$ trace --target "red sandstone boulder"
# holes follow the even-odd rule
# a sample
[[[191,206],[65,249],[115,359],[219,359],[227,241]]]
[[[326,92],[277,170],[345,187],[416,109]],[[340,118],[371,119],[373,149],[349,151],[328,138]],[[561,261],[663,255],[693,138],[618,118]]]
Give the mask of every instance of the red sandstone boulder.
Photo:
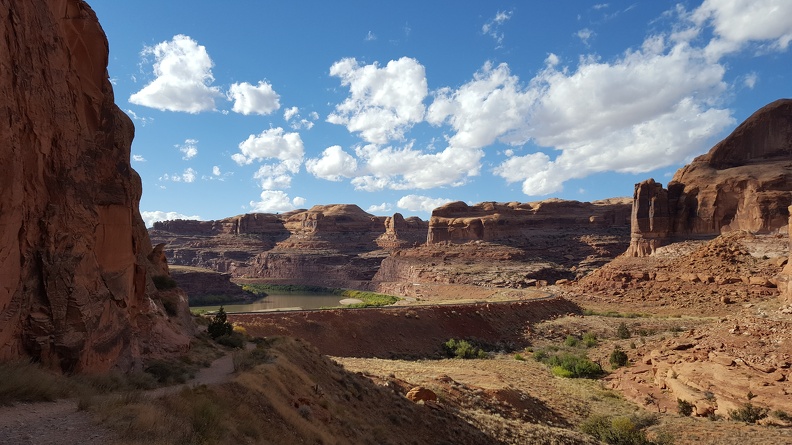
[[[81,0],[0,1],[0,15],[8,26],[0,27],[0,162],[0,355],[0,360],[30,358],[66,372],[100,371],[115,367],[129,369],[143,356],[184,352],[190,344],[184,328],[177,320],[188,312],[183,294],[169,297],[169,312],[175,316],[171,321],[151,277],[156,268],[147,257],[153,251],[138,209],[141,192],[141,179],[130,166],[130,148],[134,131],[131,120],[115,105],[112,87],[107,75],[108,43],[93,11]]]

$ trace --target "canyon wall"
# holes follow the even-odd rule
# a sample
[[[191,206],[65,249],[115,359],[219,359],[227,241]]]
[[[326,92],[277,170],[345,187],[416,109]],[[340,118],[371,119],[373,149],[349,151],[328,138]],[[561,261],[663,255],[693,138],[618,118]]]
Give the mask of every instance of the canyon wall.
[[[0,0],[0,122],[0,278],[0,360],[29,358],[65,372],[100,371],[116,367],[130,369],[144,356],[171,354],[184,351],[189,347],[187,308],[183,293],[159,294],[150,276],[166,269],[148,260],[152,247],[138,209],[142,188],[140,178],[130,166],[130,148],[134,132],[132,122],[116,105],[107,72],[108,43],[94,12],[81,0],[44,0],[30,1]]]
[[[631,244],[626,254],[630,256],[644,256],[653,253],[655,249],[676,239],[695,237],[709,237],[736,230],[745,230],[757,233],[769,233],[783,229],[788,224],[789,212],[788,207],[792,202],[792,99],[780,99],[758,110],[706,154],[698,157],[676,173],[666,189],[652,179],[636,184],[631,222]]]

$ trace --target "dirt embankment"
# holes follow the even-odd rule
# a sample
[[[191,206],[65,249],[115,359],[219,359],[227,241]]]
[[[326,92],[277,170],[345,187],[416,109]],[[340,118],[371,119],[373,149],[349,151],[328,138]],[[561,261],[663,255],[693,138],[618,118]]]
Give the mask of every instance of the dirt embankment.
[[[571,313],[580,313],[581,309],[575,304],[562,298],[555,297],[543,300],[463,305],[421,306],[381,309],[311,311],[287,313],[231,314],[227,317],[231,322],[244,326],[250,335],[259,336],[285,335],[304,339],[316,346],[322,354],[350,357],[410,358],[434,356],[442,353],[442,344],[452,338],[474,340],[484,345],[521,348],[527,346],[531,330],[531,324]]]

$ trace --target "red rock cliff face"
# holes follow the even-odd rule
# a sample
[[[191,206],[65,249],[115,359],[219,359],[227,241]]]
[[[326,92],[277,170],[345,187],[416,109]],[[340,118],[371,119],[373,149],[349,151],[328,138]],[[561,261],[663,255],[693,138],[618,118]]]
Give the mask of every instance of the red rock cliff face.
[[[666,190],[650,179],[636,185],[632,221],[632,241],[626,255],[641,256],[651,254],[657,248],[675,239],[700,236],[712,236],[735,230],[745,230],[762,233],[774,232],[787,225],[789,216],[788,206],[792,203],[792,99],[782,99],[763,107],[736,128],[732,134],[676,173]]]
[[[130,147],[134,131],[131,121],[114,103],[113,91],[107,75],[108,43],[93,11],[81,0],[0,1],[0,171],[0,360],[28,357],[64,371],[105,370],[115,366],[130,368],[141,355],[185,351],[190,341],[174,323],[168,323],[149,273],[155,267],[146,259],[152,247],[138,210],[141,188],[140,178],[129,165]]]

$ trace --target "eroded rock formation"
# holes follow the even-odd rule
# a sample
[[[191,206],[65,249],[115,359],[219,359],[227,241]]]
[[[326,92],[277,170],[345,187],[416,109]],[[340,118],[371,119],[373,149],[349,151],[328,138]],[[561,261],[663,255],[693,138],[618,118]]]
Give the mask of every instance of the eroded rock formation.
[[[147,257],[153,250],[137,207],[141,194],[141,179],[130,166],[130,147],[134,131],[131,120],[116,106],[107,73],[108,43],[93,11],[81,0],[24,1],[0,0],[0,122],[0,276],[0,360],[28,357],[65,372],[100,371],[114,367],[131,368],[142,355],[172,353],[186,350],[190,342],[177,321],[186,310],[184,295],[168,295],[171,323],[152,280],[155,269]]]
[[[666,190],[652,179],[636,184],[632,220],[632,242],[627,254],[631,256],[642,256],[653,253],[655,249],[676,239],[691,237],[712,236],[736,230],[746,230],[758,233],[769,233],[781,229],[788,224],[789,213],[788,207],[792,202],[792,99],[780,99],[757,111],[706,154],[696,158],[688,165],[676,172]]]

